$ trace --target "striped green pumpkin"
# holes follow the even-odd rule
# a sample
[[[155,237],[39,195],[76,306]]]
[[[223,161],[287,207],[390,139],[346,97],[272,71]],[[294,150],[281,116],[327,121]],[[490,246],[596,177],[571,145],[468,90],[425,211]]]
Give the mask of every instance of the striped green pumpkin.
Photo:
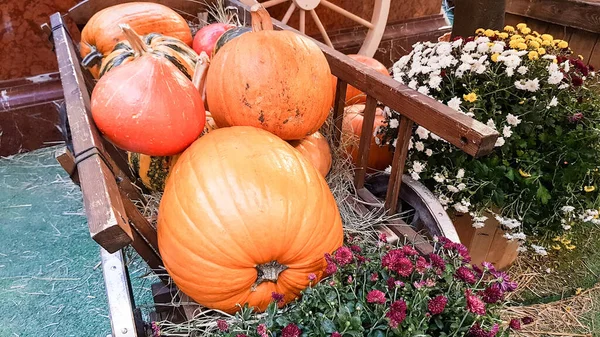
[[[193,75],[196,63],[197,55],[193,49],[183,42],[175,38],[153,33],[147,35],[142,38],[138,35],[130,28],[124,28],[123,31],[127,39],[116,44],[112,52],[105,57],[100,68],[99,77],[101,77],[107,72],[114,68],[131,61],[142,54],[147,52],[153,54],[166,58],[191,80]]]
[[[172,168],[175,164],[180,155],[162,157],[158,156],[150,156],[138,153],[128,152],[128,158],[129,164],[131,168],[140,179],[143,184],[149,191],[162,192],[165,186],[167,178]]]
[[[228,42],[237,37],[245,33],[253,31],[252,30],[252,29],[248,27],[237,27],[229,29],[222,34],[216,42],[215,45],[211,58],[217,53],[220,48]]]

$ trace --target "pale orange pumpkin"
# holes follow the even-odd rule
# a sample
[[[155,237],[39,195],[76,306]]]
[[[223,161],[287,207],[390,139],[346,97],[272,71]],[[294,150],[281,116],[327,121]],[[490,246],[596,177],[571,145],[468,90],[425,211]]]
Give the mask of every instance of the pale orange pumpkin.
[[[321,127],[327,118],[333,101],[333,94],[330,87],[331,75],[328,63],[322,51],[313,41],[306,37],[290,31],[274,31],[269,14],[259,3],[251,8],[253,31],[240,35],[227,43],[212,58],[207,79],[207,101],[216,124],[220,127],[235,126],[252,126],[264,129],[287,141],[301,139],[314,133]]]
[[[347,56],[365,65],[374,69],[380,73],[389,77],[391,76],[387,68],[381,63],[373,58],[361,55],[353,54],[347,55]],[[348,84],[347,88],[345,102],[346,105],[363,104],[366,102],[366,94],[354,87]],[[337,82],[337,77],[332,76],[332,81],[334,97],[335,97],[335,94]]]
[[[324,254],[331,253],[343,244],[342,222],[335,200],[324,178],[303,155],[286,142],[264,130],[246,126],[235,126],[214,130],[200,138],[184,151],[171,171],[160,205],[158,219],[158,245],[166,269],[179,289],[203,306],[233,313],[246,303],[260,312],[271,302],[273,292],[284,295],[283,304],[296,299],[309,284],[309,275],[315,274],[317,282],[323,275],[326,265]]]
[[[332,162],[331,150],[327,139],[319,132],[317,132],[301,140],[290,141],[289,143],[297,150],[301,152],[317,169],[323,176],[327,176],[327,175],[331,168]]]
[[[346,107],[343,123],[343,144],[347,144],[346,153],[351,157],[354,164],[357,164],[359,152],[359,142],[362,132],[362,127],[364,118],[363,113],[366,105],[358,104]],[[381,144],[382,135],[377,135],[376,137],[372,137],[369,152],[369,156],[367,164],[367,171],[369,172],[385,170],[392,163],[393,157],[393,153],[388,145],[380,146],[375,139],[378,139]],[[374,124],[371,134],[373,134],[377,127],[385,126],[385,117],[382,109],[377,108]]]

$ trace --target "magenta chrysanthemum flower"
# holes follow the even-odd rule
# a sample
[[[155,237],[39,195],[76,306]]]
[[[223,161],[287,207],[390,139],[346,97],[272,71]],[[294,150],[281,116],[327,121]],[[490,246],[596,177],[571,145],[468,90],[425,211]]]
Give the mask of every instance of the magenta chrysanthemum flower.
[[[219,319],[218,321],[217,319],[217,326],[220,331],[224,332],[228,331],[228,325],[226,321],[224,320]]]
[[[465,245],[458,243],[456,243],[454,247],[455,249],[463,259],[463,261],[468,263],[469,262],[471,261],[471,258],[467,248]]]
[[[358,255],[355,255],[356,261],[357,259],[357,264],[359,265],[364,264],[367,260],[368,259],[361,255],[356,254]]]
[[[495,337],[499,330],[499,326],[496,322],[488,334],[489,337]]]
[[[418,253],[413,247],[409,246],[404,246],[403,245],[402,250],[406,255],[411,256],[418,255]]]
[[[430,269],[430,265],[423,256],[419,256],[416,263],[416,269],[418,273],[423,274],[429,267]]]
[[[520,320],[515,318],[516,319],[511,319],[510,324],[509,322],[509,327],[513,330],[520,330],[521,328],[521,322]]]
[[[469,288],[465,292],[467,310],[478,315],[485,315],[486,313],[485,304],[482,299],[481,299],[475,295],[474,296]]]
[[[328,275],[332,275],[336,273],[337,271],[337,265],[332,261],[327,261],[327,266],[325,272]]]
[[[347,283],[349,284],[353,283],[353,279],[352,275],[349,275],[347,279]]]
[[[267,328],[265,324],[259,324],[257,328],[257,333],[258,333],[260,337],[268,337]]]
[[[467,336],[470,337],[489,337],[488,334],[488,332],[483,329],[480,325],[479,322],[477,322],[471,327],[467,333]]]
[[[378,280],[379,278],[378,274],[376,273],[372,273],[370,277],[370,281],[373,281],[374,282]]]
[[[376,290],[372,290],[367,294],[366,298],[368,303],[383,304],[386,302],[385,292],[384,294],[382,291]]]
[[[532,317],[526,316],[528,317],[523,317],[521,321],[522,321],[523,325],[528,325],[534,322],[534,319]]]
[[[428,310],[430,314],[435,315],[441,314],[443,312],[448,301],[447,297],[443,295],[439,295],[434,298],[428,301]]]
[[[301,335],[301,331],[299,328],[299,327],[292,323],[291,323],[282,329],[281,333],[281,337],[298,337]]]
[[[236,334],[236,337],[248,337],[248,335],[244,334],[239,333],[241,334]]]
[[[406,317],[407,306],[404,300],[398,300],[393,302],[389,310],[386,314],[386,316],[389,320],[390,327],[395,328],[403,322]]]
[[[331,337],[342,337],[342,336],[339,332],[335,331],[337,332],[333,332],[331,335]]]
[[[382,242],[387,242],[387,235],[384,233],[380,233],[379,236],[379,240]]]
[[[311,272],[308,276],[309,281],[313,281],[316,280],[316,274],[312,273]]]
[[[404,251],[397,249],[388,252],[382,259],[382,266],[391,270],[395,270],[399,259],[405,257]]]
[[[482,262],[482,266],[487,270],[491,272],[495,272],[496,270],[495,266],[492,263],[488,262]]]
[[[431,263],[432,266],[436,268],[441,272],[444,272],[446,269],[446,263],[442,257],[437,254],[433,253],[432,253],[430,254],[429,255],[429,259]]]
[[[362,251],[361,247],[356,245],[353,245],[350,247],[353,252],[355,252],[360,253]]]
[[[159,337],[161,333],[160,332],[160,328],[157,323],[153,321],[152,323],[151,321],[152,336],[155,337]]]
[[[488,287],[483,291],[482,290],[479,294],[483,300],[485,302],[489,304],[494,304],[500,301],[504,298],[504,292],[501,288],[499,284],[496,283]]]
[[[505,292],[511,292],[517,289],[518,286],[516,282],[511,281],[510,278],[507,273],[500,271],[499,271],[493,270],[495,271],[491,271],[491,273],[498,281],[500,285],[500,288]]]
[[[274,301],[278,303],[284,300],[284,296],[285,295],[277,293],[276,292],[272,292],[272,296],[271,296]]]
[[[472,270],[464,266],[461,266],[456,270],[455,277],[460,280],[469,284],[473,284],[477,281],[475,276]]]
[[[408,258],[404,257],[404,258],[399,259],[396,267],[394,270],[400,275],[404,277],[409,277],[412,273],[414,269],[414,267],[412,263]]]
[[[335,260],[338,264],[340,266],[344,266],[351,263],[353,259],[353,254],[350,248],[343,246],[342,245],[335,253]]]

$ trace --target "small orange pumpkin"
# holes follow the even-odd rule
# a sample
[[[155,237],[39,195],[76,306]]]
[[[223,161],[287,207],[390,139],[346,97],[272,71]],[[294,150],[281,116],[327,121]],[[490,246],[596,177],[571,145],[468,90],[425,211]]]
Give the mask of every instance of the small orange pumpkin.
[[[374,69],[384,75],[391,77],[387,68],[381,63],[373,58],[361,55],[353,54],[347,55],[347,56],[365,65]],[[364,104],[366,101],[366,95],[355,87],[348,85],[345,100],[347,105],[360,104]],[[335,94],[337,82],[337,77],[332,76],[332,81],[334,96],[335,98]]]
[[[346,152],[352,159],[355,166],[358,162],[359,148],[359,142],[362,132],[362,127],[364,118],[363,113],[366,105],[358,104],[346,107],[343,123],[343,143],[348,144],[346,148]],[[381,144],[382,135],[377,135],[376,137],[372,137],[369,152],[369,158],[367,164],[367,171],[369,172],[385,170],[393,162],[393,153],[388,145],[380,146],[375,139],[378,139]],[[385,125],[385,117],[382,109],[377,108],[374,124],[372,131],[373,134],[377,128]]]
[[[160,204],[158,216],[158,245],[166,269],[180,290],[205,307],[233,313],[246,303],[252,308],[263,312],[271,301],[273,291],[284,296],[282,305],[296,299],[309,284],[309,275],[314,274],[317,282],[323,275],[326,265],[324,254],[331,253],[343,244],[342,222],[335,200],[324,178],[307,159],[286,142],[266,131],[249,126],[236,126],[215,130],[203,136],[185,150],[171,171]]]
[[[251,8],[253,31],[238,36],[227,43],[214,55],[208,72],[206,93],[209,108],[218,127],[237,126],[252,126],[264,129],[286,140],[296,140],[304,138],[319,130],[327,118],[333,101],[332,91],[330,89],[331,73],[327,60],[317,44],[305,36],[289,31],[274,31],[269,14],[259,3]]]
[[[319,132],[317,132],[301,140],[290,141],[289,143],[297,150],[301,152],[317,169],[323,176],[327,176],[327,175],[331,168],[332,162],[331,150],[327,139]]]

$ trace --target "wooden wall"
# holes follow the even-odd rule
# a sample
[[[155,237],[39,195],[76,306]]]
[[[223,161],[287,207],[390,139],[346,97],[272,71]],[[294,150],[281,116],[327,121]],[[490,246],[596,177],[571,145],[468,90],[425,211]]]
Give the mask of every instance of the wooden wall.
[[[523,22],[539,33],[546,33],[568,42],[575,55],[582,55],[587,63],[600,69],[600,1],[596,0],[591,1],[571,0],[507,0],[506,14],[505,19],[507,25],[514,25]]]

